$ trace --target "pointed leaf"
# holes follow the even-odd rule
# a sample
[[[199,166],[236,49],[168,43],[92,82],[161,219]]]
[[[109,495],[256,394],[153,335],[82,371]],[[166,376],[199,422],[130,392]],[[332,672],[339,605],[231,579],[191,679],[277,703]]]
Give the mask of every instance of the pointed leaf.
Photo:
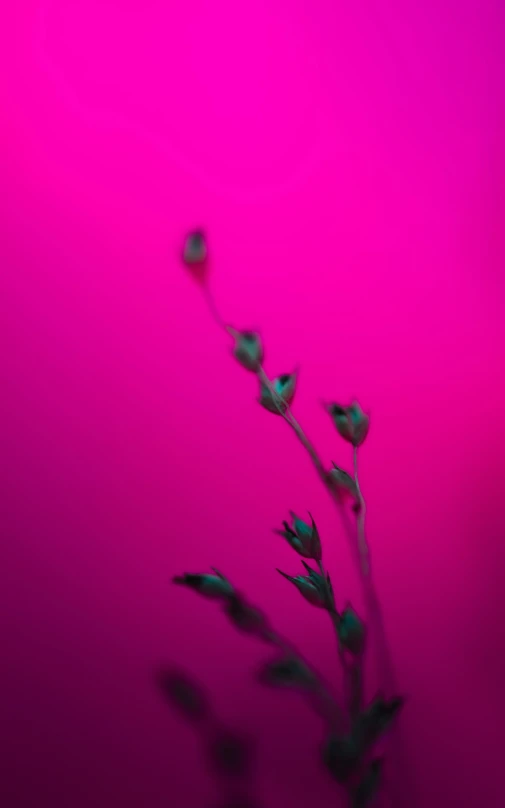
[[[311,521],[311,553],[312,559],[319,562],[322,558],[322,546],[318,529],[313,518],[311,514],[309,514]]]

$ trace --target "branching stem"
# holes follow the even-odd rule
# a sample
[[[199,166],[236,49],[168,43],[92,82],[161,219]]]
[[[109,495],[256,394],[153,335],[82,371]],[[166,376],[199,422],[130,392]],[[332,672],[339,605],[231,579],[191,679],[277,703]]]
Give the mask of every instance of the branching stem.
[[[359,484],[357,458],[357,450],[354,451],[355,480],[359,498],[356,529],[353,525],[348,512],[338,492],[335,488],[318,453],[293,415],[288,405],[276,392],[263,367],[259,366],[257,374],[258,378],[268,391],[277,408],[280,415],[293,430],[309,455],[322,482],[337,508],[354,558],[360,572],[370,626],[374,625],[377,631],[377,636],[380,676],[383,687],[389,689],[395,686],[393,667],[382,618],[382,613],[373,582],[371,572],[368,548],[366,540],[365,529],[366,504]],[[206,288],[205,295],[212,317],[227,333],[231,333],[229,326],[225,325],[216,306],[210,290]]]
[[[357,514],[357,523],[358,541],[362,571],[364,575],[368,576],[370,572],[369,550],[366,538],[365,528],[366,510],[366,504],[360,486],[358,472],[358,448],[354,446],[353,454],[354,470],[354,476],[358,497],[359,508]]]

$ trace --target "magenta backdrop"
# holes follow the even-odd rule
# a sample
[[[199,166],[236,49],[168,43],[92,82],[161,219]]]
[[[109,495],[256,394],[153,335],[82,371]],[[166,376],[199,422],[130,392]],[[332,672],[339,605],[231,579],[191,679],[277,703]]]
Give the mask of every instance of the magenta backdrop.
[[[1,382],[1,487],[2,808],[208,807],[216,787],[201,771],[197,738],[163,705],[150,680],[157,664],[176,660],[207,683],[221,718],[244,726],[261,740],[257,784],[265,806],[338,805],[337,793],[314,759],[322,726],[295,696],[271,694],[252,683],[251,671],[266,651],[231,630],[215,607],[169,585],[173,573],[216,566],[224,570],[331,679],[338,670],[329,626],[273,570],[298,571],[298,559],[271,531],[291,507],[315,513],[339,596],[361,604],[359,584],[335,513],[300,445],[281,421],[257,407],[255,380],[230,359],[227,341],[211,319],[197,285],[179,265],[179,248],[187,227],[206,226],[212,251],[212,285],[223,314],[240,326],[262,328],[269,373],[302,367],[295,411],[326,460],[349,464],[350,455],[320,408],[319,399],[357,396],[374,420],[361,460],[376,575],[400,685],[410,698],[400,728],[420,806],[503,806],[505,637],[504,376],[505,9],[501,0],[408,0],[404,3],[263,0],[251,5],[223,0],[17,0],[2,10]]]

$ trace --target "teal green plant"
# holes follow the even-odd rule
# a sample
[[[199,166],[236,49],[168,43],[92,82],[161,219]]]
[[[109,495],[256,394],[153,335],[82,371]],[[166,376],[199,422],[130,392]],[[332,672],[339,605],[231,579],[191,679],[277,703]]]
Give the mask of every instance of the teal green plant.
[[[375,800],[383,781],[383,759],[376,754],[376,747],[398,716],[404,704],[403,697],[394,696],[387,701],[381,693],[369,704],[364,703],[363,666],[369,632],[374,632],[379,655],[379,672],[383,686],[394,691],[394,676],[379,603],[372,578],[370,554],[366,531],[366,505],[359,481],[358,454],[369,433],[370,418],[356,401],[346,406],[332,402],[323,405],[340,436],[352,446],[353,472],[348,472],[334,464],[328,470],[291,411],[298,382],[298,370],[270,378],[264,368],[265,347],[258,331],[238,328],[224,324],[207,286],[204,291],[212,316],[232,341],[231,352],[238,363],[257,378],[259,389],[258,401],[263,408],[284,420],[308,453],[318,475],[339,513],[362,581],[368,621],[367,627],[348,602],[339,610],[330,576],[323,564],[323,548],[320,535],[312,515],[306,522],[291,511],[291,523],[283,522],[283,530],[275,530],[301,558],[306,575],[292,575],[278,570],[300,593],[308,603],[327,612],[333,626],[339,658],[344,674],[345,696],[341,700],[293,647],[276,633],[263,613],[249,603],[221,573],[192,573],[174,578],[174,582],[221,603],[224,613],[236,628],[276,648],[276,654],[258,671],[258,679],[263,685],[296,689],[308,698],[311,705],[325,721],[325,737],[321,749],[321,758],[330,774],[345,790],[351,808],[364,808]],[[207,262],[208,251],[202,231],[188,234],[183,251],[184,262],[189,269]]]

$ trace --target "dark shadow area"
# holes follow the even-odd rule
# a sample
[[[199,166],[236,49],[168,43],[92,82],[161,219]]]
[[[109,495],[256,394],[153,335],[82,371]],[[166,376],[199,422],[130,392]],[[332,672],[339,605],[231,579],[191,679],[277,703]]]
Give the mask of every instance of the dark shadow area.
[[[214,712],[208,690],[193,677],[178,666],[171,665],[160,668],[155,675],[155,682],[158,690],[167,704],[178,714],[180,718],[190,724],[199,737],[205,763],[215,779],[219,795],[217,801],[211,802],[208,808],[264,808],[254,793],[254,777],[256,758],[256,741],[243,730],[225,725]]]

